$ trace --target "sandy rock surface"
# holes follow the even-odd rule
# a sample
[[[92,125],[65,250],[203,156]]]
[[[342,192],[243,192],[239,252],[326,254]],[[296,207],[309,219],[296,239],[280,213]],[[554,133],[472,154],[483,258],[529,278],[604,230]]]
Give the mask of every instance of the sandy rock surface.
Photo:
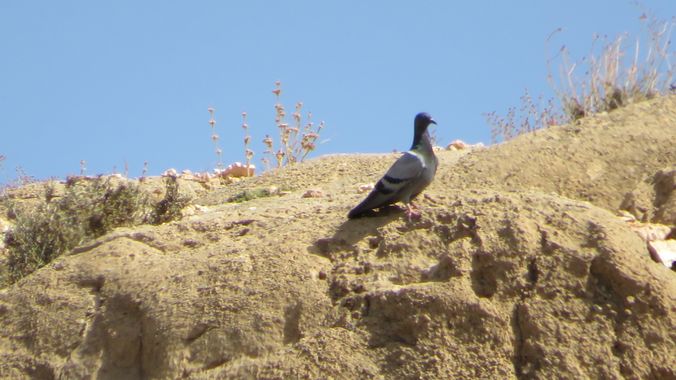
[[[99,378],[103,379],[180,378],[311,378],[427,378],[646,378],[665,379],[676,378],[676,273],[651,259],[646,243],[616,212],[623,207],[641,220],[661,223],[674,228],[672,169],[676,163],[676,96],[641,103],[568,126],[556,127],[489,148],[437,152],[441,163],[437,178],[419,201],[422,219],[409,223],[399,207],[386,208],[377,216],[347,221],[346,212],[363,198],[358,186],[376,181],[398,155],[331,155],[213,189],[194,188],[194,204],[201,206],[178,221],[158,226],[123,227],[77,248],[0,292],[0,378]],[[274,187],[280,190],[246,202],[227,202],[242,191]],[[310,190],[322,196],[303,197]]]

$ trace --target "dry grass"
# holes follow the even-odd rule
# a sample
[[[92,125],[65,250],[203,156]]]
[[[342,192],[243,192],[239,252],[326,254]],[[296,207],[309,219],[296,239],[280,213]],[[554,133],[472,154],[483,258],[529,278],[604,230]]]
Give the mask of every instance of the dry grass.
[[[492,143],[509,140],[521,134],[532,132],[553,125],[561,124],[567,120],[564,114],[559,111],[556,106],[553,99],[544,100],[541,96],[534,100],[526,88],[521,98],[521,106],[518,108],[511,106],[505,116],[498,115],[496,112],[485,113],[484,116],[491,127],[491,139]]]
[[[633,103],[653,98],[670,90],[673,77],[673,67],[671,63],[675,51],[670,51],[671,43],[671,36],[675,23],[673,19],[668,21],[660,21],[644,14],[639,18],[644,25],[647,35],[643,40],[639,37],[633,39],[626,34],[611,39],[606,36],[595,35],[589,55],[577,61],[571,60],[569,49],[564,45],[559,49],[559,53],[554,59],[560,58],[558,82],[551,73],[551,59],[548,63],[550,73],[548,78],[558,97],[561,102],[562,108],[570,120],[575,120],[585,116],[608,111]],[[548,41],[561,32],[560,28],[549,37]]]
[[[266,135],[263,141],[266,148],[262,161],[266,169],[270,169],[272,161],[276,162],[276,167],[280,168],[285,165],[291,164],[304,161],[308,154],[316,149],[316,141],[320,137],[320,133],[325,125],[323,121],[316,125],[312,120],[312,114],[307,112],[304,122],[302,117],[303,106],[303,102],[297,102],[292,116],[293,122],[291,126],[286,120],[286,109],[281,100],[282,89],[280,81],[275,82],[275,89],[272,91],[275,96],[275,125],[279,132],[279,139],[276,149],[274,141],[270,135]]]
[[[493,112],[484,114],[491,128],[492,142],[508,140],[520,134],[530,132],[553,125],[570,122],[597,113],[610,111],[629,104],[649,99],[672,91],[673,67],[671,62],[675,54],[671,47],[671,36],[675,23],[674,19],[667,21],[661,21],[655,17],[643,14],[640,18],[645,30],[645,36],[632,39],[626,34],[611,38],[604,36],[594,36],[591,49],[587,56],[577,60],[572,59],[569,48],[563,44],[555,56],[547,60],[548,80],[556,95],[556,102],[552,99],[544,102],[541,96],[535,103],[527,91],[521,98],[521,106],[509,108],[505,117]],[[563,32],[560,27],[547,38],[546,43],[550,43],[554,37]],[[552,75],[552,65],[558,61],[558,76]]]
[[[303,109],[303,102],[297,102],[292,116],[293,121],[290,125],[286,119],[286,108],[281,101],[282,88],[281,82],[277,81],[272,91],[275,97],[275,115],[274,124],[278,132],[278,139],[276,143],[271,134],[266,134],[262,142],[265,148],[261,161],[266,171],[274,167],[279,168],[291,164],[304,161],[307,156],[316,149],[316,142],[325,125],[323,121],[316,125],[312,120],[312,114],[308,112],[304,118],[302,113]],[[255,155],[251,147],[252,138],[246,112],[242,112],[242,122],[241,126],[244,131],[244,136],[243,140],[245,167],[250,168]],[[214,115],[216,110],[212,107],[208,107],[210,118],[209,123],[212,130],[211,138],[214,143],[214,147],[218,160],[217,168],[222,170],[222,151],[218,145],[219,137],[215,129],[216,121]]]

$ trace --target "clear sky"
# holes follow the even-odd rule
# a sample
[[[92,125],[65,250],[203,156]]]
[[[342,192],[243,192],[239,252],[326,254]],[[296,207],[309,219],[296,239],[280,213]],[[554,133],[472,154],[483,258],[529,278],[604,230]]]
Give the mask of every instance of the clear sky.
[[[438,122],[436,134],[441,144],[458,138],[470,142],[490,142],[490,130],[481,113],[492,111],[505,112],[508,107],[517,105],[525,87],[535,94],[552,95],[546,80],[546,60],[564,43],[580,58],[589,50],[594,32],[614,36],[626,31],[635,36],[641,29],[640,10],[632,1],[614,0],[524,1],[180,1],[55,1],[1,0],[0,5],[0,154],[7,157],[0,167],[0,184],[16,178],[16,167],[37,178],[58,177],[79,173],[80,161],[87,161],[87,174],[122,172],[126,161],[130,176],[139,176],[146,160],[151,176],[170,168],[201,171],[213,169],[217,162],[210,136],[207,107],[214,106],[224,162],[243,161],[241,111],[247,111],[256,154],[253,162],[259,166],[263,146],[259,143],[266,133],[275,134],[273,83],[279,79],[283,84],[282,99],[290,113],[295,101],[302,101],[315,120],[327,122],[316,155],[332,153],[377,152],[408,149],[411,141],[413,116],[420,111],[429,111]],[[643,1],[643,5],[665,21],[676,14],[675,0]],[[558,27],[564,28],[545,50],[545,38]]]

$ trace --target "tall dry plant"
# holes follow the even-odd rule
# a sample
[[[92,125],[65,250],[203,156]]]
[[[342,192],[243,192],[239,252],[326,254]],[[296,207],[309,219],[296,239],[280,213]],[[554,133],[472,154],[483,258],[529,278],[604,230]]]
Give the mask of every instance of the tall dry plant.
[[[667,93],[672,85],[673,69],[672,61],[676,53],[671,48],[671,36],[675,23],[674,19],[667,21],[661,21],[644,13],[639,19],[643,24],[647,35],[643,40],[639,36],[632,40],[626,33],[613,39],[598,35],[594,36],[592,46],[588,55],[577,61],[571,59],[568,47],[564,44],[555,57],[547,61],[548,71],[548,80],[560,101],[562,109],[571,121],[596,113],[610,111],[629,104],[653,98],[658,95]],[[559,78],[557,82],[552,73],[551,62],[560,58]],[[563,30],[557,29],[548,37],[547,42]]]
[[[505,116],[492,112],[484,114],[491,129],[491,142],[505,141],[524,133],[530,132],[553,125],[567,123],[596,113],[609,111],[672,91],[674,70],[672,62],[676,53],[671,47],[671,35],[676,23],[673,18],[668,21],[662,21],[653,16],[649,16],[644,13],[639,19],[643,23],[646,36],[642,39],[638,37],[632,40],[626,33],[610,40],[607,36],[594,36],[591,49],[588,55],[578,60],[572,59],[570,51],[566,45],[561,46],[556,55],[546,61],[548,72],[547,79],[554,91],[557,102],[551,99],[544,101],[541,96],[535,102],[527,90],[521,98],[521,107],[511,107]],[[545,48],[554,37],[563,31],[560,27],[549,35],[546,41]],[[552,63],[559,61],[558,79],[552,73]]]
[[[261,160],[266,171],[274,167],[280,168],[286,165],[304,161],[310,153],[316,150],[320,133],[326,125],[323,121],[316,125],[312,120],[312,114],[308,113],[303,119],[303,102],[297,102],[292,116],[293,120],[291,126],[286,119],[287,114],[286,107],[281,103],[282,85],[278,80],[273,91],[275,98],[275,115],[274,124],[279,134],[277,144],[270,134],[266,134],[262,141],[265,148]],[[246,112],[242,112],[242,122],[241,126],[244,130],[244,152],[247,169],[249,168],[254,157],[254,152],[251,148],[252,137],[248,123],[248,116]],[[219,137],[215,129],[215,111],[214,107],[208,107],[210,118],[209,122],[212,132],[211,138],[214,144],[215,151],[218,158],[218,169],[222,168],[222,151],[218,144]]]
[[[270,135],[266,135],[263,142],[266,147],[264,153],[268,156],[274,156],[278,169],[285,165],[304,161],[308,154],[316,149],[316,141],[325,125],[323,121],[316,126],[312,120],[312,114],[308,112],[304,123],[302,114],[303,106],[303,102],[297,102],[293,114],[293,126],[286,121],[286,108],[281,102],[282,89],[280,80],[275,83],[275,89],[272,91],[275,96],[275,124],[279,132],[279,145],[275,152],[274,146],[274,142]],[[271,160],[265,156],[262,160],[268,170]]]
[[[214,146],[214,151],[217,157],[217,169],[223,169],[222,154],[222,150],[219,143],[220,136],[216,133],[215,124],[216,126],[215,114],[215,110],[212,106],[207,109],[210,115],[210,118],[208,122],[210,126],[211,130],[211,139]]]
[[[527,88],[524,93],[520,98],[521,102],[521,107],[510,107],[506,115],[499,115],[495,111],[483,114],[488,123],[491,127],[491,142],[507,141],[521,134],[532,132],[554,125],[558,125],[563,123],[567,120],[557,107],[551,98],[545,101],[542,95],[538,96],[534,101]]]
[[[242,111],[242,127],[245,132],[244,141],[243,139],[244,145],[244,150],[247,172],[246,170],[248,176],[253,172],[251,169],[251,161],[254,156],[254,151],[250,149],[251,135],[250,137],[248,127],[247,120],[247,113]]]

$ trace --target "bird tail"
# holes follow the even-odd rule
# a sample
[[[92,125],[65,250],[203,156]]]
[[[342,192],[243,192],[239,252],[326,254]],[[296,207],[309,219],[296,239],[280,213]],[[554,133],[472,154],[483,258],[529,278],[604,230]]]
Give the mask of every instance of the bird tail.
[[[361,216],[368,211],[373,209],[378,208],[390,203],[390,195],[392,192],[392,190],[386,188],[381,179],[375,187],[367,197],[360,203],[351,210],[348,214],[348,218],[353,219]]]
[[[364,212],[368,210],[363,207],[359,207],[363,205],[360,204],[351,210],[348,214],[348,218],[350,219],[354,219],[363,215]]]

